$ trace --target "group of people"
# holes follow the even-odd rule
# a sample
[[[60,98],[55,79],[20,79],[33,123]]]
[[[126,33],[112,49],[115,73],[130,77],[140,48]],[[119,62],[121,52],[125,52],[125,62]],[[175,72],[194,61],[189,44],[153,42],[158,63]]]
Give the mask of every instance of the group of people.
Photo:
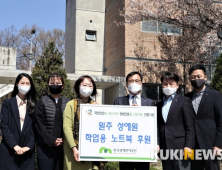
[[[80,104],[98,104],[89,96],[93,96],[97,95],[96,84],[90,76],[81,76],[76,82],[74,87],[75,93],[77,97],[73,100],[61,96],[62,92],[65,87],[64,79],[60,74],[54,73],[49,76],[47,83],[50,94],[42,97],[37,102],[35,87],[31,78],[28,74],[22,73],[17,76],[12,94],[12,98],[3,100],[0,116],[1,120],[1,126],[2,140],[0,148],[0,169],[5,170],[35,170],[35,147],[37,152],[37,162],[38,170],[54,170],[93,169],[98,169],[98,164],[90,162],[79,162],[78,157],[79,153],[78,148],[80,111]]]
[[[80,104],[97,104],[91,96],[97,96],[96,84],[90,76],[81,76],[76,82],[74,87],[76,98],[71,100],[61,95],[65,87],[64,79],[60,74],[54,73],[49,76],[47,83],[50,95],[44,96],[37,101],[35,87],[31,78],[28,74],[22,73],[17,76],[11,98],[3,101],[0,115],[1,121],[2,142],[0,148],[0,169],[7,170],[35,170],[35,147],[37,151],[37,162],[38,170],[93,170],[100,169],[99,162],[80,162],[78,149],[79,139]],[[158,144],[157,149],[165,151],[169,149],[173,150],[182,149],[191,152],[191,149],[199,149],[215,151],[219,151],[222,147],[222,97],[219,92],[208,88],[204,85],[207,79],[206,70],[203,65],[193,65],[189,71],[189,78],[194,90],[184,96],[177,94],[179,86],[179,77],[175,73],[169,72],[165,72],[160,79],[162,83],[162,88],[164,95],[163,99],[157,103],[150,99],[141,96],[143,76],[138,72],[131,72],[126,77],[126,87],[129,94],[126,96],[116,98],[113,105],[146,106],[157,106],[157,138]],[[162,160],[163,170],[220,170],[220,160],[210,158],[206,160],[175,160],[170,159]],[[119,162],[119,170],[147,170],[150,166],[148,162]]]

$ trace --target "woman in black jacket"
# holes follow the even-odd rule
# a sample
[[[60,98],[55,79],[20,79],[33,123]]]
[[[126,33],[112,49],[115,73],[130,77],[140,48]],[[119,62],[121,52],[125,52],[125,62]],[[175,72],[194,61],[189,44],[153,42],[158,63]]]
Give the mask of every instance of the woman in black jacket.
[[[34,151],[35,141],[32,124],[32,114],[33,114],[36,101],[36,91],[34,85],[30,76],[26,73],[22,73],[17,76],[16,80],[12,94],[12,98],[3,100],[0,117],[1,119],[1,124],[2,140],[0,148],[0,169],[5,170],[35,170],[35,158]]]
[[[63,131],[62,129],[63,125],[63,112],[65,108],[66,104],[69,100],[69,99],[61,96],[62,91],[65,85],[63,78],[60,74],[54,73],[49,76],[48,81],[48,87],[50,92],[50,96],[43,96],[37,103],[35,108],[34,121],[35,129],[37,133],[37,164],[39,170],[63,170]]]

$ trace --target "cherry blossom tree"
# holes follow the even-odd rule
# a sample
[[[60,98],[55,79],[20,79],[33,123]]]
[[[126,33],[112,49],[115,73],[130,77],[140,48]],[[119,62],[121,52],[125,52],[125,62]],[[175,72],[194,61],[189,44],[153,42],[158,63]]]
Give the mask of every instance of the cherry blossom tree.
[[[180,28],[182,31],[180,36],[170,36],[165,34],[165,30],[160,31],[158,38],[162,48],[161,49],[163,53],[167,55],[169,59],[176,62],[181,61],[203,62],[207,64],[214,60],[213,52],[217,50],[221,46],[222,32],[222,4],[220,4],[210,0],[126,0],[124,9],[120,11],[120,15],[124,17],[124,21],[116,22],[119,25],[132,24],[146,20],[153,20],[158,21],[159,24],[163,23],[167,23],[173,28]]]

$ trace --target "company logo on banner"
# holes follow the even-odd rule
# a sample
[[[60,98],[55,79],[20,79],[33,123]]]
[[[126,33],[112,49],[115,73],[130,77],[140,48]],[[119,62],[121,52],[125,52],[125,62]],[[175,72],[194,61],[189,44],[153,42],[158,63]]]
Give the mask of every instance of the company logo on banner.
[[[90,116],[92,115],[92,109],[90,109],[85,112]]]
[[[107,152],[111,154],[112,154],[112,150],[108,148],[103,147],[102,146],[99,150],[100,155],[102,153],[107,153]]]

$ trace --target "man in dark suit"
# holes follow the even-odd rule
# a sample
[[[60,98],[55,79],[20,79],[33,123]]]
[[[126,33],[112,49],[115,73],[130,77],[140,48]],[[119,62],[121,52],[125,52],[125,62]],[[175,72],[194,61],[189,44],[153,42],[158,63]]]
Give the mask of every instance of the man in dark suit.
[[[222,98],[221,93],[215,90],[210,89],[205,86],[205,82],[207,79],[206,70],[204,66],[200,65],[195,65],[190,68],[189,73],[191,83],[195,90],[185,95],[192,100],[192,102],[196,115],[195,127],[196,129],[196,134],[195,149],[201,149],[207,151],[219,151],[222,147]],[[202,160],[195,160],[191,162],[192,170],[220,170],[220,161],[216,159],[212,159],[204,160],[202,157]]]
[[[195,113],[190,99],[186,97],[178,95],[176,92],[179,86],[178,81],[179,83],[179,77],[175,74],[170,72],[166,72],[162,75],[161,79],[164,96],[162,101],[157,103],[157,115],[158,133],[159,131],[158,137],[160,148],[164,156],[171,155],[171,151],[180,150],[188,150],[189,153],[191,150],[195,145],[195,129],[194,125],[195,117]],[[180,160],[172,159],[169,157],[163,160],[162,159],[163,170],[177,170],[186,169],[186,170],[190,169],[190,164],[189,160]],[[172,150],[167,154],[166,150]]]
[[[153,106],[155,105],[153,100],[146,98],[145,98],[141,96],[142,84],[142,75],[138,72],[132,72],[128,74],[126,78],[126,86],[129,92],[129,95],[121,97],[116,98],[114,102],[114,105],[121,105],[140,106]],[[137,170],[148,170],[149,168],[149,163],[147,162],[120,162],[119,164],[120,170],[134,170],[134,168]]]

